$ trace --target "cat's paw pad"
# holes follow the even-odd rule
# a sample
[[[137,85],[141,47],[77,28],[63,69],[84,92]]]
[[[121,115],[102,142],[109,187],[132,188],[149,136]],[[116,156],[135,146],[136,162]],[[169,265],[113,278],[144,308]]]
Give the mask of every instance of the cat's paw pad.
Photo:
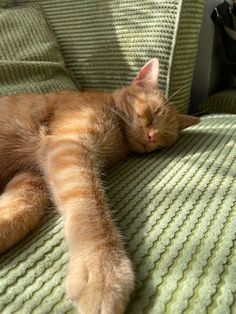
[[[119,314],[124,313],[131,292],[132,292],[134,285],[134,276],[131,264],[128,258],[124,256],[115,257],[110,254],[97,254],[87,259],[83,257],[71,261],[69,271],[66,282],[67,293],[81,314]]]

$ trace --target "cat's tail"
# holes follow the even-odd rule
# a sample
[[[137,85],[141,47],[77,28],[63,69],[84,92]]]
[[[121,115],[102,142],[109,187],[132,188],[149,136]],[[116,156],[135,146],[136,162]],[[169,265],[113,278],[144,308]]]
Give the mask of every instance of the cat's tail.
[[[43,214],[48,201],[47,190],[42,178],[40,176],[30,173],[22,173],[15,176],[7,185],[4,191],[0,197],[0,254],[13,246],[27,235],[31,231],[35,228]]]

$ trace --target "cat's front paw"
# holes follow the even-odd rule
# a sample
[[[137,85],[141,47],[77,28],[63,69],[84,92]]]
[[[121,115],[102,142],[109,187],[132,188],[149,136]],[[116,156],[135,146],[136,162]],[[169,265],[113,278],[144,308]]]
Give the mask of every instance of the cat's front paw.
[[[125,254],[116,254],[102,251],[96,254],[81,254],[79,258],[71,259],[66,282],[67,295],[71,298],[80,314],[120,314],[124,313],[131,292],[132,292],[134,285],[134,275],[130,261]]]

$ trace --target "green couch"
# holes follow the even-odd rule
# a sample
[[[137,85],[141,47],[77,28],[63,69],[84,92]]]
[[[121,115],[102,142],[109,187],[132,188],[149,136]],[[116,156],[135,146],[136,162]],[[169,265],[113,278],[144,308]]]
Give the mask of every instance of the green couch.
[[[132,314],[147,313],[151,314],[162,313],[236,313],[236,175],[236,116],[230,113],[227,106],[228,113],[223,110],[202,117],[201,123],[184,131],[178,143],[170,149],[141,156],[137,155],[130,156],[110,171],[106,180],[107,191],[114,217],[125,238],[127,250],[136,270],[136,288],[126,312]],[[46,57],[43,53],[37,60],[33,49],[28,60],[21,52],[22,39],[19,40],[19,49],[12,41],[11,48],[19,60],[2,51],[0,63],[0,94],[7,94],[28,91],[42,92],[66,88],[75,89],[80,88],[113,89],[130,82],[139,68],[151,57],[158,57],[161,63],[160,86],[169,96],[180,89],[173,99],[179,112],[187,112],[188,108],[197,49],[198,37],[204,9],[205,0],[124,0],[118,1],[80,0],[16,0],[16,5],[31,4],[40,4],[59,44],[67,69],[63,68],[61,56],[55,52],[55,41]],[[64,281],[68,259],[68,255],[63,236],[63,221],[53,209],[49,208],[39,228],[18,245],[0,257],[0,314],[19,313],[50,314],[76,313],[65,294]],[[40,38],[38,33],[27,31],[23,37],[30,41]],[[4,13],[6,8],[10,1],[4,0]],[[29,21],[32,28],[36,19]],[[51,69],[42,74],[45,67]],[[1,73],[12,73],[6,77]],[[3,16],[0,9],[0,23]],[[220,108],[224,108],[223,98]],[[6,52],[5,43],[2,49]],[[53,40],[49,35],[48,40]]]

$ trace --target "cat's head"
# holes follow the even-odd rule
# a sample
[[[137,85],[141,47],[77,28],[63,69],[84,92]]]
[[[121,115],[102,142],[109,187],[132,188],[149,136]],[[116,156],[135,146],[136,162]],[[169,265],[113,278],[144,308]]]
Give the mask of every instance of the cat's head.
[[[154,58],[144,65],[130,85],[114,92],[113,95],[114,102],[117,108],[123,116],[123,128],[127,142],[131,150],[140,153],[149,152],[159,148],[169,147],[177,141],[181,130],[190,126],[196,124],[200,121],[197,117],[186,115],[182,115],[178,114],[174,106],[169,103],[163,92],[159,90],[158,85],[159,63],[158,59]]]

